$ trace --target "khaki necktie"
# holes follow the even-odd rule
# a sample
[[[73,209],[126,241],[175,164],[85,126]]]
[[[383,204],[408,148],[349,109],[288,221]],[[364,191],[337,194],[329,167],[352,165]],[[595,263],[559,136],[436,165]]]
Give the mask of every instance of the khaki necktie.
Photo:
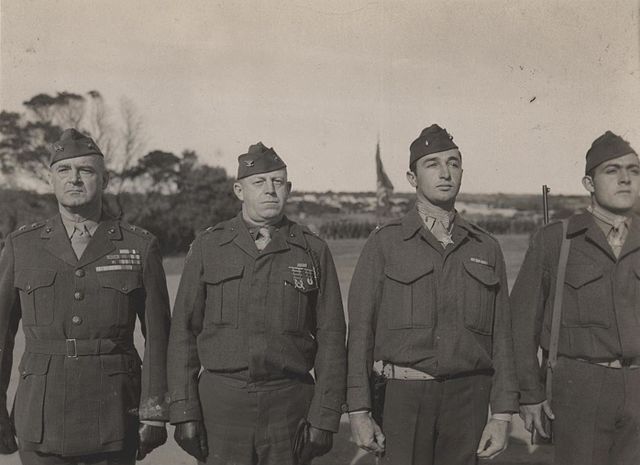
[[[78,259],[80,259],[88,244],[90,242],[91,236],[87,227],[85,224],[76,224],[74,228],[71,238],[71,244],[75,254]]]
[[[607,240],[613,251],[616,257],[619,257],[621,251],[627,236],[627,227],[626,222],[623,221],[613,226],[607,235]]]
[[[261,227],[258,231],[256,236],[255,243],[259,251],[261,251],[267,246],[271,239],[271,231],[269,227]]]

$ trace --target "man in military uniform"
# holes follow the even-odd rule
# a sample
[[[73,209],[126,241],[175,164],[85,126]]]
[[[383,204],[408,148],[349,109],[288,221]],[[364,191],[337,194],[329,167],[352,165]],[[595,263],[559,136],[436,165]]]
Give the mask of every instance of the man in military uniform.
[[[559,221],[542,227],[533,238],[511,294],[516,363],[520,387],[520,413],[528,430],[536,428],[541,435],[547,435],[542,422],[544,414],[552,419],[556,463],[564,465],[640,464],[640,218],[632,212],[640,191],[640,165],[637,154],[624,139],[608,131],[594,141],[586,156],[586,173],[582,181],[592,200],[586,211],[570,216],[566,236],[569,241],[569,254],[564,276],[557,364],[553,371],[552,406],[546,400],[544,381],[537,356],[540,346],[546,354],[549,349],[551,321],[563,228]]]
[[[476,457],[494,457],[506,447],[508,423],[517,407],[517,392],[513,359],[505,265],[499,244],[488,233],[463,219],[453,208],[463,178],[461,154],[448,132],[435,124],[423,130],[410,147],[408,181],[416,190],[416,206],[404,217],[390,222],[374,231],[367,241],[356,266],[349,293],[348,389],[347,396],[353,435],[359,447],[377,454],[385,453],[384,462],[394,465],[430,464],[451,465],[476,463]],[[374,365],[388,378],[382,426],[371,417],[372,402],[369,381]],[[493,415],[487,423],[489,403]]]
[[[298,464],[293,452],[297,428],[305,418],[310,422],[309,438],[301,452],[301,465],[329,451],[332,445],[332,436],[338,429],[344,395],[346,365],[345,342],[345,324],[340,291],[333,260],[327,244],[304,227],[293,222],[282,214],[291,188],[285,164],[274,150],[258,143],[238,158],[239,166],[234,192],[242,202],[242,210],[236,217],[208,229],[196,238],[187,257],[174,309],[169,347],[170,418],[176,425],[175,438],[184,449],[204,463],[217,465]],[[315,384],[309,372],[314,369]]]
[[[25,226],[8,236],[0,261],[0,406],[0,453],[15,452],[14,425],[22,463],[26,465],[80,464],[113,465],[133,464],[166,440],[165,422],[168,418],[166,378],[166,355],[170,318],[167,290],[157,240],[147,232],[110,217],[102,210],[102,195],[108,181],[103,155],[93,140],[69,128],[51,148],[50,177],[60,213],[45,221]],[[25,336],[25,351],[19,366],[20,377],[11,420],[6,409],[6,392],[11,372],[14,340],[20,318]],[[147,341],[142,365],[133,343],[133,335],[137,316]]]

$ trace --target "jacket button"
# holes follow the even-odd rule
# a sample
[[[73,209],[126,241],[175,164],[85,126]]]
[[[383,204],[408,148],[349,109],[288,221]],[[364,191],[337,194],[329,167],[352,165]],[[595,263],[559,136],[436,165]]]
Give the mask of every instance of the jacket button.
[[[127,291],[128,289],[129,288],[125,285],[124,285],[121,287],[122,291]]]
[[[84,294],[80,291],[76,291],[74,294],[74,299],[80,301],[78,300],[82,300],[84,298]]]
[[[77,269],[75,272],[75,276],[80,277],[84,277],[85,275],[85,271],[82,269]]]
[[[28,292],[29,291],[31,290],[31,285],[29,284],[27,284],[25,288]]]
[[[80,316],[76,315],[75,314],[72,318],[72,323],[76,325],[80,325],[82,322],[82,318]]]

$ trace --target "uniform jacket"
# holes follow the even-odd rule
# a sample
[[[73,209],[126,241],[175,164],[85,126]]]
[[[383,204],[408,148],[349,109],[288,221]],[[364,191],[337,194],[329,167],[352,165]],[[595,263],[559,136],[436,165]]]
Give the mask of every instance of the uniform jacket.
[[[0,261],[0,348],[4,352],[0,364],[1,410],[6,416],[6,391],[12,367],[11,360],[16,332],[21,318],[27,347],[19,365],[20,376],[13,412],[17,433],[22,449],[64,455],[81,455],[122,449],[125,435],[137,432],[136,413],[143,420],[167,420],[166,355],[170,317],[165,277],[156,239],[146,231],[113,219],[103,218],[80,259],[76,258],[59,214],[49,220],[23,227],[8,236]],[[132,343],[136,317],[140,320],[146,342],[143,364]]]
[[[249,384],[307,375],[313,367],[316,379],[315,392],[308,416],[309,421],[316,427],[337,432],[343,402],[346,370],[345,337],[345,324],[339,285],[334,264],[327,244],[305,228],[286,219],[264,250],[259,252],[243,220],[239,216],[210,228],[196,238],[187,257],[174,308],[169,349],[169,383],[171,402],[171,422],[178,422],[202,419],[197,388],[197,377],[201,367],[217,372],[248,370]]]
[[[403,218],[392,221],[373,232],[367,241],[356,266],[349,293],[348,402],[349,410],[370,409],[370,392],[368,382],[373,362],[380,360],[417,369],[437,377],[485,371],[493,373],[491,408],[494,413],[513,412],[517,407],[517,389],[514,369],[507,282],[503,257],[498,243],[484,231],[456,215],[452,232],[453,243],[445,249],[425,227],[415,209]]]
[[[640,357],[640,217],[634,216],[623,248],[617,260],[605,237],[591,214],[586,212],[572,216],[569,221],[567,235],[571,243],[565,278],[559,348],[559,355],[596,361],[608,361],[614,359]],[[533,238],[511,294],[516,361],[522,403],[538,403],[545,399],[543,380],[537,357],[538,346],[548,350],[553,301],[561,241],[562,229],[560,221],[542,227]]]

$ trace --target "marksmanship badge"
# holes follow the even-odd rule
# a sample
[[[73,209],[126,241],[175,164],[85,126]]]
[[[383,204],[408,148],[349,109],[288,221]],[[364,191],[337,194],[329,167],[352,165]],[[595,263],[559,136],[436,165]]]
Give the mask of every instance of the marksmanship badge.
[[[305,263],[298,263],[297,266],[289,266],[295,288],[305,292],[308,291],[318,289],[317,276],[315,268]]]

